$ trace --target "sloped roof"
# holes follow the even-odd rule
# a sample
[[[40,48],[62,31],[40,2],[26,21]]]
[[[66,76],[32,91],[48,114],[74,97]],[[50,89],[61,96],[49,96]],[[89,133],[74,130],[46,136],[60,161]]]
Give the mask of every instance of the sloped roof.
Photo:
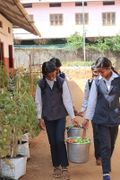
[[[19,0],[0,0],[0,13],[7,19],[15,26],[21,27],[22,28],[34,34],[35,35],[41,36],[39,32],[32,21],[31,21],[29,16],[28,14],[22,5]]]
[[[65,2],[83,2],[81,1],[90,2],[88,1],[93,2],[91,1],[95,2],[93,1],[100,2],[105,1],[103,0],[21,0],[22,3],[53,3],[62,2],[60,3]],[[114,1],[112,0],[104,0],[107,1]]]

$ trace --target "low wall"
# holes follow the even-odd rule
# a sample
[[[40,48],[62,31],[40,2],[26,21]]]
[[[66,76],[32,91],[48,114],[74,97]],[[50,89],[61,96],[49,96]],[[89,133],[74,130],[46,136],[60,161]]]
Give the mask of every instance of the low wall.
[[[15,68],[21,67],[28,68],[30,63],[33,65],[36,65],[41,64],[45,61],[48,61],[50,58],[55,57],[59,58],[62,61],[82,61],[83,59],[83,50],[75,50],[73,51],[61,49],[51,49],[33,48],[15,48],[14,60],[14,64]],[[90,50],[86,50],[86,61],[93,60],[91,61],[95,61],[98,57],[102,56],[106,56],[107,57],[111,60],[114,61],[115,65],[117,64],[117,67],[120,66],[120,59],[119,61],[120,54],[113,54],[110,52],[103,54],[98,51],[92,50],[88,49]]]

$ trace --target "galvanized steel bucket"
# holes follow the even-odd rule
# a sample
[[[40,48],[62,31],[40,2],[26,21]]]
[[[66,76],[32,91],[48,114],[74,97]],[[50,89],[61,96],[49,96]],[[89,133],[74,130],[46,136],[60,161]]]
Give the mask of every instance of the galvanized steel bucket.
[[[77,132],[79,135],[79,136],[72,136],[67,138],[67,150],[69,162],[70,161],[74,163],[86,163],[88,161],[89,157],[89,151],[90,143],[90,139],[86,138],[86,129],[82,128],[81,135],[80,137],[80,129],[81,127],[79,129],[79,133]],[[76,140],[76,142],[70,141],[68,141],[74,139],[72,140],[77,139],[75,140],[80,139],[82,140],[82,143],[79,142],[79,144]],[[87,141],[84,139],[88,139]],[[75,132],[73,131],[75,130],[71,131],[72,132]],[[73,135],[72,133],[70,134]],[[83,142],[84,140],[84,144]]]
[[[67,150],[69,162],[70,161],[74,163],[86,163],[88,161],[89,157],[89,152],[90,142],[85,144],[81,144],[77,143],[67,142]]]
[[[81,128],[83,127],[79,126],[75,127],[77,126],[71,126],[66,128],[67,130],[67,137],[79,137],[81,132]]]

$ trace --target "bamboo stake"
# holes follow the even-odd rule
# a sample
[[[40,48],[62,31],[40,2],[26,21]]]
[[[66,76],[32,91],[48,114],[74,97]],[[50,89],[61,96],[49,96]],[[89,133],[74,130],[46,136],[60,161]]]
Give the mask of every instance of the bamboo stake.
[[[30,94],[33,95],[33,82],[32,69],[32,65],[31,58],[31,54],[29,54],[29,72],[30,86]]]

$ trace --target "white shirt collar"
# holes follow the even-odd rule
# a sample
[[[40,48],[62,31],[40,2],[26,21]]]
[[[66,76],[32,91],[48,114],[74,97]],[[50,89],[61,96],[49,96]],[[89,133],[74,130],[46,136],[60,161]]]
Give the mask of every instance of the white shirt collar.
[[[111,81],[119,76],[119,75],[112,71],[112,75],[111,76],[108,80],[102,77],[105,81]]]
[[[52,81],[47,79],[46,77],[46,81],[48,82],[52,82],[56,81],[56,78],[53,80]]]
[[[52,81],[47,79],[46,77],[46,80],[51,89],[53,88],[54,83],[56,80],[56,78],[53,80]]]

